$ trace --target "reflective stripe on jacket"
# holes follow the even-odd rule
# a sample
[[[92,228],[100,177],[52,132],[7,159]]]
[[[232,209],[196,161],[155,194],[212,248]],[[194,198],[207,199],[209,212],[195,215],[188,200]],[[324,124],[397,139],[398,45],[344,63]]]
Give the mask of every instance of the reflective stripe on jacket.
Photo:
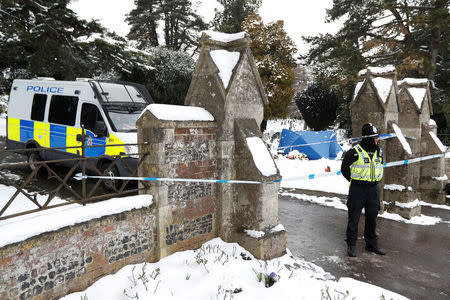
[[[358,154],[358,160],[353,163],[350,167],[351,179],[362,181],[371,182],[377,182],[381,180],[383,175],[383,167],[382,160],[377,154],[376,150],[372,158],[368,154],[360,145],[356,145],[354,148]]]

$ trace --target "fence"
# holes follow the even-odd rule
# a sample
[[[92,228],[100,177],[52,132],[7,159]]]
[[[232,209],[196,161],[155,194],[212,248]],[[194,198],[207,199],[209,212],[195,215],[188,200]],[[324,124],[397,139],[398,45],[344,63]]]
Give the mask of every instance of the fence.
[[[86,149],[98,147],[137,146],[139,144],[124,144],[102,145],[90,146],[86,145],[87,135],[81,134],[81,146],[69,147],[39,148],[34,148],[11,150],[4,150],[0,151],[0,179],[3,179],[7,185],[15,188],[15,191],[6,203],[0,202],[0,221],[7,219],[40,211],[76,203],[84,205],[89,202],[97,201],[120,196],[135,194],[141,189],[145,189],[146,183],[142,182],[143,188],[132,186],[128,180],[118,182],[113,180],[103,179],[98,179],[93,186],[90,182],[89,192],[87,188],[87,183],[84,177],[80,183],[73,181],[70,185],[68,180],[72,180],[76,172],[81,170],[82,175],[85,175],[88,169],[94,175],[114,174],[113,170],[117,169],[116,165],[119,160],[127,168],[132,171],[130,176],[137,176],[137,171],[142,162],[149,154],[148,147],[140,147],[147,150],[141,153],[132,153],[127,156],[139,156],[139,159],[136,158],[138,167],[132,168],[127,164],[125,160],[121,160],[125,155],[90,157],[86,157]],[[39,179],[38,174],[42,175],[41,169],[47,171],[47,180],[56,180],[57,186],[48,191],[48,196],[44,203],[40,203],[37,199],[37,192],[31,192],[26,190],[27,187],[31,187],[31,183]],[[77,155],[72,158],[42,161],[37,160],[23,161],[23,158],[40,151],[68,150],[66,149],[76,149]],[[19,194],[22,194],[37,207],[36,208],[5,215],[8,208],[16,201]],[[32,171],[25,171],[24,176],[17,184],[10,178],[6,172],[15,169],[25,168]],[[22,161],[8,162],[2,162],[8,157],[15,153],[19,153]],[[55,204],[55,196],[63,194],[65,190],[70,196],[65,198],[63,202]],[[68,164],[72,167],[63,168],[59,167],[60,164]],[[103,183],[103,188],[99,188],[101,183]],[[39,183],[44,184],[44,180]],[[77,187],[73,188],[74,183]]]

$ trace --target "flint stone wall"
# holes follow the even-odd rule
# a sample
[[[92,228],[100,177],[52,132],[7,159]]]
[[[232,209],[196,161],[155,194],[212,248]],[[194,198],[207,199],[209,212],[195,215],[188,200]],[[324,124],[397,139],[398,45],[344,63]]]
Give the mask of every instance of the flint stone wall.
[[[0,299],[57,299],[69,293],[85,290],[89,286],[102,276],[114,273],[126,265],[140,263],[146,261],[155,261],[156,229],[156,220],[153,207],[147,207],[104,217],[92,220],[36,236],[21,242],[8,245],[0,248]]]

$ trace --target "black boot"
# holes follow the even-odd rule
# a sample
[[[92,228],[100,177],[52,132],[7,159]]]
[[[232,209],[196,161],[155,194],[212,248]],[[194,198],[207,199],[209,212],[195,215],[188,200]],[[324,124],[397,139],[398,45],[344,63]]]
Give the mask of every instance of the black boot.
[[[366,243],[365,250],[375,253],[379,255],[384,255],[387,253],[376,246],[372,246],[367,244]]]
[[[349,245],[347,251],[348,256],[351,257],[356,257],[356,246],[353,245]]]

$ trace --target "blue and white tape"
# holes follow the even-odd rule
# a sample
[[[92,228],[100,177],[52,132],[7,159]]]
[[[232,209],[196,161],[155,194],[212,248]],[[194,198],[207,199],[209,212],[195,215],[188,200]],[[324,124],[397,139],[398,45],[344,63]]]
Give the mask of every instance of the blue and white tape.
[[[281,179],[273,181],[262,182],[258,181],[236,180],[228,180],[206,179],[173,178],[144,177],[123,177],[101,176],[82,175],[81,173],[76,174],[73,178],[77,180],[88,179],[98,179],[121,180],[130,180],[149,181],[172,182],[184,182],[207,183],[215,183],[238,184],[253,184],[274,183],[283,181],[304,180],[308,180],[327,177],[342,175],[341,170],[336,172],[329,172],[318,174],[311,174],[285,179]],[[397,161],[383,164],[383,167],[386,168],[395,166],[406,165],[419,162],[442,157],[445,157],[446,153],[432,155],[405,160]]]
[[[77,180],[88,179],[98,179],[121,180],[130,180],[149,181],[172,182],[184,182],[207,183],[217,183],[240,184],[254,184],[271,183],[280,182],[281,179],[273,181],[265,182],[256,181],[236,180],[228,180],[206,179],[200,179],[178,178],[169,178],[147,177],[122,177],[102,176],[98,176],[82,175],[81,173],[77,173],[73,178]]]

